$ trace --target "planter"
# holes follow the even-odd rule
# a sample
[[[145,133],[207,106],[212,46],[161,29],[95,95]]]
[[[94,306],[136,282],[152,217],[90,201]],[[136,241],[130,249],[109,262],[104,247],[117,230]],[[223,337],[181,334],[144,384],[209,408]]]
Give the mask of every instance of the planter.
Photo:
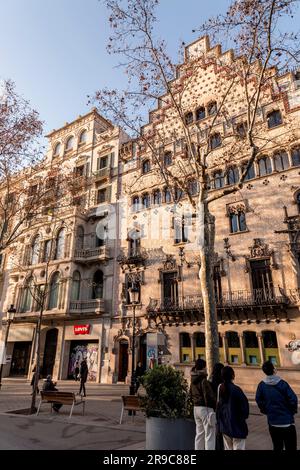
[[[172,419],[151,417],[146,419],[146,450],[194,450],[194,445],[196,428],[194,420],[184,419]]]

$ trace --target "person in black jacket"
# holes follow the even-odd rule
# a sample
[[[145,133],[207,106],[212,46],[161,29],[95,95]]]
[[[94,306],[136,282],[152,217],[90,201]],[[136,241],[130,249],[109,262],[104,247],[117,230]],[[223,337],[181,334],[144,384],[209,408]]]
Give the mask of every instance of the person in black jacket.
[[[81,395],[83,390],[83,396],[86,397],[86,393],[85,384],[87,380],[88,376],[88,368],[87,363],[85,359],[83,359],[80,366],[80,387],[79,394]]]
[[[58,389],[56,387],[56,382],[55,384],[52,380],[52,376],[50,375],[48,375],[43,385],[43,391],[58,391]],[[52,405],[52,409],[57,412],[59,412],[59,410],[63,405],[59,403],[55,403]]]
[[[256,393],[256,402],[262,413],[267,415],[269,430],[272,440],[274,450],[297,450],[297,438],[294,417],[298,410],[298,400],[296,395],[287,382],[281,379],[276,373],[276,369],[271,361],[266,361],[261,368],[267,377],[259,383]]]
[[[226,450],[245,450],[246,438],[248,434],[248,429],[246,420],[249,416],[249,404],[247,398],[240,387],[236,386],[233,382],[235,376],[234,371],[231,367],[225,366],[221,373],[223,382],[220,386],[219,393],[219,401],[217,407],[217,420],[220,432],[223,434],[224,448]]]

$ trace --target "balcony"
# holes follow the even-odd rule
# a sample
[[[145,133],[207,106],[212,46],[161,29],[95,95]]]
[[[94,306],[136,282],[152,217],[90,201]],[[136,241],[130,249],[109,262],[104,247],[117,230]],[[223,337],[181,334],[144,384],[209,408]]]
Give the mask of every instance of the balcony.
[[[69,311],[72,314],[97,314],[104,313],[105,311],[105,300],[103,299],[92,299],[90,300],[84,300],[72,301],[70,302]]]
[[[100,169],[94,172],[93,171],[94,181],[99,181],[99,180],[108,178],[110,175],[110,169],[109,167],[105,167],[105,168]]]
[[[145,266],[146,262],[148,258],[148,254],[145,249],[144,249],[140,247],[133,250],[129,250],[127,254],[126,254],[124,250],[123,250],[117,258],[118,263],[120,264],[123,270],[127,268],[130,269],[131,267],[144,266]]]
[[[86,263],[96,261],[104,261],[108,259],[109,259],[109,251],[108,246],[104,245],[99,247],[93,248],[75,250],[74,259],[78,262]]]
[[[252,291],[246,291],[242,290],[230,292],[224,292],[216,301],[218,316],[219,321],[234,321],[253,320],[258,322],[263,319],[268,321],[273,318],[278,319],[282,318],[287,319],[287,306],[296,306],[296,293],[287,295],[282,288],[274,288],[268,290],[260,289],[256,289]],[[149,304],[147,308],[148,318],[159,318],[161,322],[174,323],[200,321],[204,321],[204,312],[202,295],[181,296],[176,299],[164,298],[163,300],[150,298]],[[297,294],[299,300],[299,291]]]

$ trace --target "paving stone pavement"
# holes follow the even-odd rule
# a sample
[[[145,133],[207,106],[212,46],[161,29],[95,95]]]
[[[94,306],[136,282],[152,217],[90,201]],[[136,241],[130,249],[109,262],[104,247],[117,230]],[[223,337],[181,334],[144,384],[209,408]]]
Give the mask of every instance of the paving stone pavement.
[[[58,415],[50,414],[50,406],[43,405],[39,416],[28,416],[11,414],[9,411],[29,408],[31,400],[31,388],[28,382],[21,380],[4,379],[0,395],[0,449],[105,449],[140,450],[145,449],[145,418],[142,413],[137,413],[134,419],[125,414],[123,424],[119,424],[121,408],[121,394],[128,394],[128,386],[121,385],[87,384],[86,410],[83,417],[81,407],[75,407],[72,418],[68,418],[70,407],[64,406]],[[254,401],[253,396],[249,396],[250,404],[250,416],[248,420],[249,434],[247,441],[247,450],[271,450],[272,447],[265,416],[261,415]],[[61,390],[77,392],[78,383],[63,381],[58,383],[57,387]],[[296,416],[296,427],[300,436],[300,416]]]

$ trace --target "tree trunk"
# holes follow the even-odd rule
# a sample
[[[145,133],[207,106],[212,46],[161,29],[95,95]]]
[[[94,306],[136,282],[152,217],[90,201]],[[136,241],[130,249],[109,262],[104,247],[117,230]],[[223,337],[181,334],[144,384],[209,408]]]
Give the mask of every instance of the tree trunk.
[[[36,398],[38,386],[40,375],[40,338],[43,310],[41,310],[40,313],[38,322],[37,327],[35,339],[36,351],[36,358],[35,365],[36,369],[35,378],[33,386],[32,398],[31,405],[30,414],[34,414],[36,411]]]
[[[207,368],[208,375],[211,375],[214,364],[219,362],[219,348],[218,325],[216,302],[213,279],[214,259],[215,225],[215,219],[209,212],[207,204],[201,202],[200,213],[202,215],[203,223],[200,222],[200,226],[199,243],[199,247],[201,266],[199,272],[200,284],[204,310],[205,324],[205,344]]]

